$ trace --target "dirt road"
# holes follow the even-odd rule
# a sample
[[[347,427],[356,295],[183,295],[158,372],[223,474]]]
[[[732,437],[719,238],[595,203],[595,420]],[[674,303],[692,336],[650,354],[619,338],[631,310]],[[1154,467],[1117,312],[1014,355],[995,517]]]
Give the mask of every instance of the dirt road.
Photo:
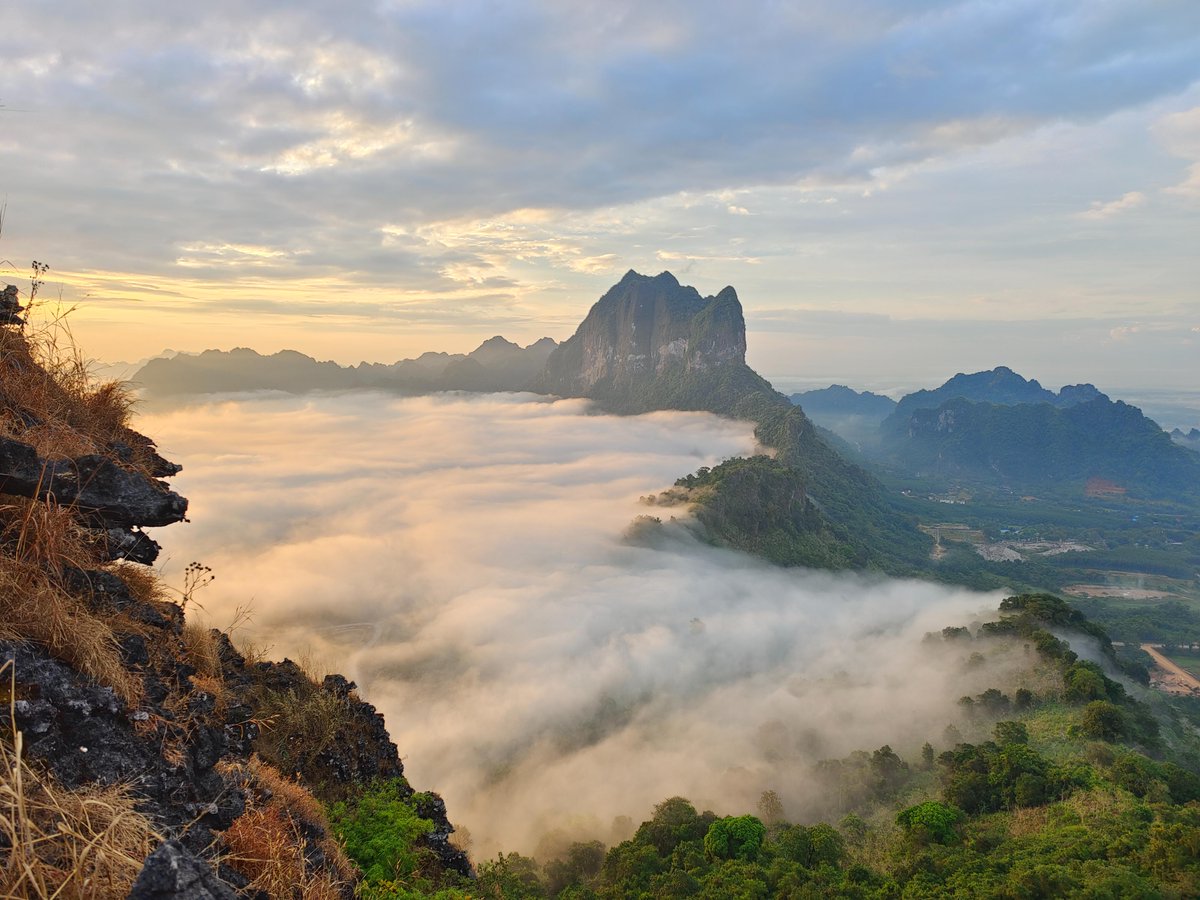
[[[1168,693],[1185,695],[1200,696],[1200,680],[1189,673],[1170,660],[1151,644],[1145,643],[1139,646],[1154,659],[1156,665],[1151,674],[1151,684]]]

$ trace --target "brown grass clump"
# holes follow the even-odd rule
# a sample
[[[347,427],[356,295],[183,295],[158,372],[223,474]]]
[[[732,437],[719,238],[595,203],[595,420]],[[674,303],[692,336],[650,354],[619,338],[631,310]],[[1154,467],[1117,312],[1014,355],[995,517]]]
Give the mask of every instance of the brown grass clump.
[[[1008,827],[1009,836],[1013,838],[1020,838],[1039,833],[1045,828],[1049,820],[1049,814],[1046,807],[1032,807],[1022,808],[1018,807],[1009,812]]]
[[[227,854],[222,860],[251,880],[250,888],[264,891],[272,898],[328,900],[342,897],[344,888],[354,881],[353,867],[336,841],[332,840],[329,824],[320,805],[308,791],[256,757],[247,764],[223,764],[224,775],[240,775],[250,788],[246,811],[222,834]],[[317,843],[334,871],[312,870],[305,858],[305,825],[318,827],[325,834]]]
[[[80,525],[70,509],[51,500],[42,501],[13,496],[0,495],[0,544],[16,562],[40,567],[48,572],[60,572],[64,566],[91,568],[98,564],[98,553],[91,538]]]
[[[212,630],[201,625],[189,622],[184,625],[182,636],[185,660],[193,667],[202,678],[220,680],[222,676],[222,666],[217,641]]]
[[[94,384],[87,362],[79,352],[63,319],[59,318],[38,326],[24,329],[0,328],[0,433],[33,445],[41,455],[53,458],[105,452],[111,443],[122,438],[127,431],[133,400],[125,386],[118,382]]]
[[[96,537],[83,528],[70,508],[53,502],[0,495],[0,638],[36,643],[96,681],[110,686],[131,706],[141,700],[142,682],[124,668],[110,622],[92,613],[85,601],[73,597],[64,582],[63,568],[94,569],[103,564]],[[32,445],[48,459],[109,452],[111,443],[127,436],[131,402],[129,394],[118,384],[95,385],[62,320],[34,328],[0,327],[0,434]],[[129,575],[129,567],[112,567],[139,594],[162,597],[150,573],[141,578]],[[136,456],[145,451],[144,442],[127,441]]]
[[[112,687],[115,693],[130,706],[136,706],[142,700],[143,682],[124,666],[113,632],[105,621],[87,611],[81,603],[48,577],[41,568],[0,557],[0,638],[41,644],[53,655],[100,683]]]
[[[153,847],[161,840],[147,818],[135,810],[133,798],[125,786],[93,786],[67,792],[50,777],[27,765],[22,757],[22,735],[15,731],[0,738],[0,844],[6,851],[0,858],[0,896],[18,898],[69,898],[77,900],[126,896]]]
[[[304,769],[308,763],[336,740],[346,722],[346,708],[345,701],[313,684],[308,690],[267,691],[255,705],[257,713],[271,725],[263,731],[257,743],[258,750],[265,759],[282,770],[292,772]]]
[[[119,561],[107,565],[109,571],[123,580],[134,599],[142,603],[154,604],[171,601],[167,590],[155,572],[151,569],[136,563]]]

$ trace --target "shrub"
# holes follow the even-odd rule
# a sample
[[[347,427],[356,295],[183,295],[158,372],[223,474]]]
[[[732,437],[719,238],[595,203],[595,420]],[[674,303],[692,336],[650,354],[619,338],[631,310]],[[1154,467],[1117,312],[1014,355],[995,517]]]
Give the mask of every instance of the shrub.
[[[410,878],[417,871],[419,851],[415,841],[434,830],[432,822],[419,816],[410,797],[403,796],[401,782],[392,780],[379,783],[353,801],[339,801],[330,808],[330,819],[333,831],[341,842],[347,854],[363,873],[366,882],[385,882]]]
[[[272,897],[299,896],[323,900],[342,897],[344,887],[353,880],[352,867],[339,846],[333,839],[329,822],[321,806],[303,786],[285,778],[274,768],[257,757],[252,757],[247,764],[221,763],[218,768],[227,778],[245,783],[248,787],[246,809],[221,836],[227,852],[224,861],[251,880],[251,888],[264,891]],[[319,850],[326,864],[316,869],[309,862],[310,847]]]
[[[334,694],[315,685],[306,684],[298,688],[292,688],[282,691],[267,691],[254,703],[256,716],[265,723],[262,733],[256,743],[256,749],[263,758],[283,771],[293,773],[305,770],[315,758],[336,740],[346,720],[346,703]]]
[[[27,641],[41,645],[50,653],[101,684],[109,686],[130,706],[136,706],[142,696],[143,682],[124,666],[116,640],[108,622],[87,610],[84,603],[69,594],[60,582],[35,565],[25,564],[6,556],[0,558],[0,639]]]

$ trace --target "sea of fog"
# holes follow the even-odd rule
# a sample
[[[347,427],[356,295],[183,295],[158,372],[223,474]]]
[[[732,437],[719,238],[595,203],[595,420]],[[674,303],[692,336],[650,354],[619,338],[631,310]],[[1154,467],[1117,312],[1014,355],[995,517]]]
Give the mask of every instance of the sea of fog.
[[[775,789],[793,818],[802,819],[814,792],[811,765],[817,760],[888,743],[911,756],[923,740],[939,738],[959,696],[991,686],[995,672],[963,669],[961,659],[921,644],[922,634],[991,613],[998,597],[922,583],[772,568],[744,555],[704,546],[671,517],[687,513],[638,502],[691,470],[755,449],[750,426],[700,413],[672,412],[625,418],[593,414],[587,403],[516,395],[442,395],[414,398],[356,393],[321,396],[240,395],[142,416],[138,425],[184,468],[173,484],[191,499],[190,522],[159,531],[166,580],[179,586],[192,559],[212,567],[217,579],[196,597],[210,623],[224,628],[247,603],[254,617],[240,638],[273,646],[272,657],[307,655],[357,681],[362,694],[383,712],[414,786],[443,793],[452,821],[470,830],[476,860],[502,849],[530,851],[547,830],[607,839],[615,817],[647,818],[654,804],[678,793],[719,812],[752,811],[762,790]],[[645,513],[663,518],[662,528],[630,528]]]

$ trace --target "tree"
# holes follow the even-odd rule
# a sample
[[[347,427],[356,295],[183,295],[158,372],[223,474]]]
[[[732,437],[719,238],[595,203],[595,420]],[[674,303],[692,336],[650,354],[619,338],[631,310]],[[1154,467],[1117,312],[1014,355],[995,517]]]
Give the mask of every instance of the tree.
[[[957,841],[956,824],[964,817],[960,809],[935,801],[928,801],[901,811],[897,816],[897,823],[904,828],[912,838],[923,844],[931,843],[948,844]]]
[[[870,767],[874,782],[874,792],[881,797],[887,797],[893,795],[903,784],[907,780],[909,773],[909,767],[892,749],[889,745],[885,745],[872,753]]]
[[[757,859],[761,851],[766,835],[766,827],[757,817],[746,815],[735,817],[726,817],[713,822],[704,838],[704,853],[711,859],[734,859],[753,861]]]
[[[1002,721],[995,724],[993,731],[996,743],[1001,746],[1008,744],[1029,744],[1028,731],[1024,723],[1015,721]]]
[[[1106,700],[1093,700],[1084,709],[1080,724],[1080,730],[1086,736],[1110,742],[1116,741],[1125,733],[1126,725],[1124,716],[1117,706]]]
[[[759,816],[766,825],[771,826],[784,821],[785,815],[784,805],[774,790],[767,790],[762,792],[758,804]]]
[[[935,757],[935,752],[933,747],[929,742],[925,742],[921,749],[921,754],[922,766],[925,770],[929,770],[933,768]]]
[[[536,861],[531,858],[515,853],[506,854],[500,853],[494,861],[485,862],[479,865],[476,886],[481,897],[491,900],[538,900],[547,896],[538,878]]]
[[[681,841],[702,840],[710,823],[715,817],[710,812],[701,817],[689,801],[681,797],[673,797],[657,805],[652,819],[639,827],[634,839],[638,843],[652,845],[660,856],[667,857]]]
[[[563,858],[550,861],[544,868],[549,893],[553,896],[557,896],[567,887],[574,884],[586,884],[599,873],[605,857],[605,848],[602,842],[595,840],[588,842],[576,842],[570,845]]]

